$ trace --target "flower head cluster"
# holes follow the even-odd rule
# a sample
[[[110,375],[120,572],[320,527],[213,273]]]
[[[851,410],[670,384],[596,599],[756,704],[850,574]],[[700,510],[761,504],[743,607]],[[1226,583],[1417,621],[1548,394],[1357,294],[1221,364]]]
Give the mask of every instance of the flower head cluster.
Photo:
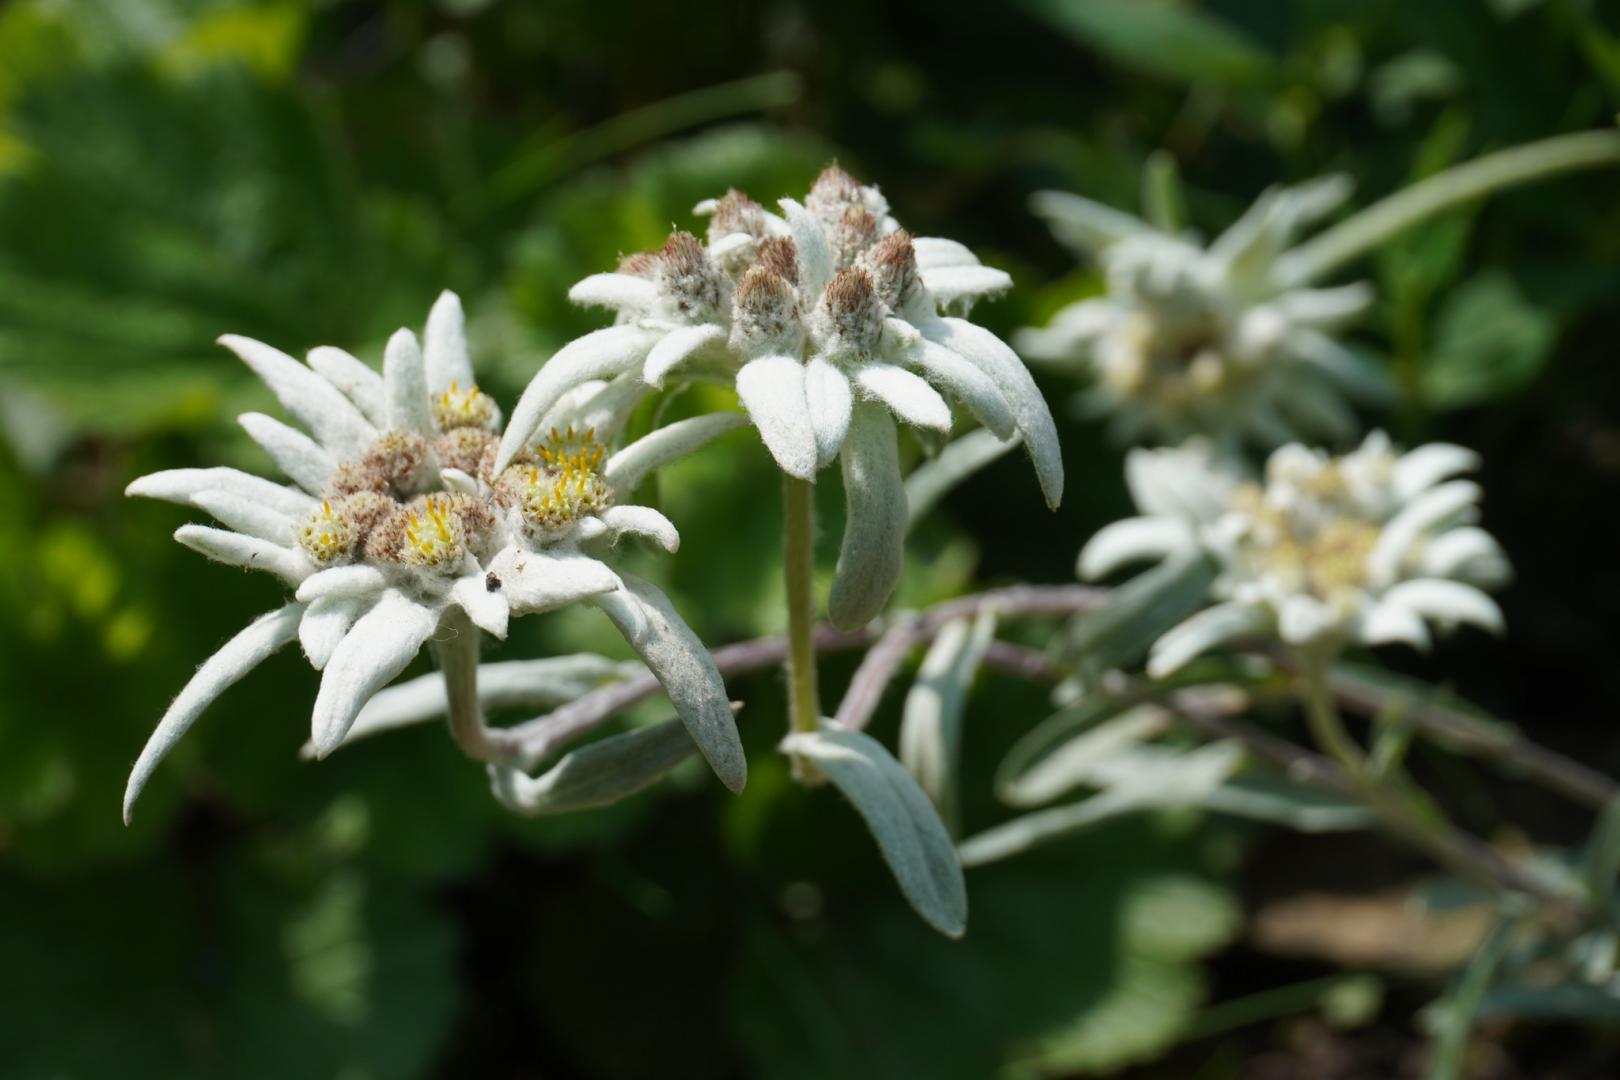
[[[311,351],[308,366],[263,343],[231,335],[220,340],[260,376],[309,434],[255,412],[240,421],[294,486],[226,468],[169,470],[134,480],[127,492],[187,504],[209,512],[223,527],[184,525],[175,538],[220,562],[271,571],[296,591],[296,600],[252,623],[206,662],[164,716],[136,765],[126,795],[125,814],[162,757],[218,694],[295,636],[322,679],[312,715],[312,744],[320,757],[342,744],[367,699],[402,672],[425,643],[474,628],[505,638],[509,618],[587,600],[605,611],[661,679],[722,779],[739,788],[745,771],[724,688],[709,656],[657,589],[609,567],[609,551],[625,534],[646,536],[670,552],[680,544],[675,527],[656,510],[615,504],[615,488],[627,489],[649,470],[728,427],[724,422],[672,424],[610,457],[591,432],[566,428],[495,469],[501,412],[473,381],[459,300],[447,291],[428,318],[425,348],[405,329],[388,342],[382,375],[346,352],[324,346]]]
[[[839,458],[851,502],[851,527],[867,530],[863,537],[848,533],[829,608],[836,623],[862,623],[882,606],[897,577],[904,502],[893,419],[943,434],[954,422],[947,397],[958,401],[1000,438],[1022,437],[1049,505],[1061,498],[1062,466],[1052,417],[1025,366],[1003,341],[963,317],[977,299],[1003,291],[1011,281],[954,241],[913,236],[896,223],[881,192],[831,165],[818,177],[804,201],[781,199],[779,216],[735,190],[695,208],[708,218],[707,238],[676,231],[658,251],[630,255],[614,270],[579,282],[569,294],[576,302],[612,308],[617,324],[572,342],[549,360],[526,389],[496,456],[497,469],[511,463],[557,403],[586,380],[628,379],[657,389],[673,377],[716,380],[731,385],[778,465],[791,477],[812,480],[820,468]]]
[[[1087,364],[1095,384],[1083,400],[1089,412],[1110,417],[1121,437],[1177,440],[1192,435],[1272,447],[1303,437],[1349,438],[1359,427],[1346,397],[1377,396],[1384,388],[1381,374],[1333,336],[1369,308],[1373,291],[1363,283],[1331,288],[1306,288],[1290,261],[1289,246],[1300,229],[1332,211],[1348,197],[1349,185],[1343,177],[1330,177],[1293,187],[1268,190],[1238,222],[1205,246],[1188,237],[1169,235],[1134,217],[1067,193],[1042,192],[1033,203],[1063,241],[1102,264],[1106,293],[1063,307],[1046,327],[1023,329],[1016,339],[1020,351],[1031,358],[1059,365]]]
[[[1204,552],[1218,569],[1212,590],[1216,602],[1164,635],[1153,647],[1149,671],[1166,675],[1209,649],[1237,637],[1277,635],[1290,647],[1335,650],[1351,643],[1376,644],[1400,641],[1425,649],[1430,641],[1429,622],[1443,628],[1465,622],[1500,631],[1502,614],[1484,590],[1503,583],[1510,569],[1496,541],[1476,525],[1481,488],[1456,475],[1477,466],[1477,456],[1462,447],[1435,443],[1398,455],[1381,432],[1372,434],[1356,451],[1338,458],[1291,443],[1272,453],[1261,481],[1250,481],[1217,462],[1202,443],[1175,449],[1133,451],[1127,462],[1127,479],[1142,516],[1114,523],[1098,532],[1080,555],[1080,573],[1098,578],[1131,561]]]

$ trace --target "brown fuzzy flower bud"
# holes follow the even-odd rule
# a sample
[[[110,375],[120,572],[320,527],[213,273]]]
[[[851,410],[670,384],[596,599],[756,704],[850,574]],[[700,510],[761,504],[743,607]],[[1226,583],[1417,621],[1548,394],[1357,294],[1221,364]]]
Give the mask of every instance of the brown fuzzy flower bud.
[[[857,261],[857,266],[868,274],[878,296],[891,311],[900,311],[917,287],[918,277],[915,253],[911,235],[904,230],[896,230],[867,249]]]
[[[789,237],[774,237],[762,241],[757,248],[756,259],[756,266],[769,270],[791,285],[797,285],[799,280],[799,270],[796,246]]]
[[[715,208],[709,222],[708,237],[711,242],[729,235],[744,234],[759,239],[766,236],[766,216],[763,208],[744,193],[736,189],[730,189],[715,204]]]
[[[835,226],[846,209],[864,204],[862,186],[857,180],[835,163],[831,163],[816,178],[805,201],[806,207],[827,226]]]
[[[829,232],[829,236],[836,265],[841,269],[854,265],[859,256],[877,241],[880,224],[877,218],[862,206],[852,206],[845,209]]]
[[[718,321],[724,300],[727,282],[722,272],[709,258],[701,242],[691,233],[679,231],[670,235],[659,255],[661,264],[658,274],[658,281],[679,317],[693,324]]]
[[[383,434],[369,447],[358,461],[344,463],[335,471],[323,494],[327,499],[339,498],[362,491],[370,491],[397,497],[413,494],[431,480],[427,463],[427,442],[420,436],[412,432],[391,431]]]
[[[827,286],[820,305],[831,332],[844,347],[868,354],[875,348],[882,331],[882,321],[885,314],[868,273],[858,269],[848,269],[839,272]]]
[[[621,257],[617,267],[619,273],[640,277],[651,278],[655,276],[662,265],[658,253],[650,252],[635,252]]]
[[[480,427],[459,427],[445,432],[434,441],[433,449],[440,468],[454,468],[475,477],[479,475],[480,465],[486,452],[498,442],[492,432]]]
[[[750,348],[780,346],[798,331],[798,303],[795,289],[785,277],[764,265],[755,265],[746,271],[737,286],[735,327],[743,343]]]

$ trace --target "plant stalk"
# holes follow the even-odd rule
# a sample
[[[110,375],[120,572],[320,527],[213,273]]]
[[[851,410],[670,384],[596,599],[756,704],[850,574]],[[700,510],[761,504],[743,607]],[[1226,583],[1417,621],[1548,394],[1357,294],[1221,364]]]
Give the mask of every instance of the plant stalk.
[[[808,481],[784,475],[784,511],[785,533],[784,568],[788,614],[788,649],[786,665],[790,732],[816,732],[820,722],[820,712],[815,634],[816,612],[814,589],[814,545],[815,525],[814,484]],[[795,778],[804,784],[821,782],[820,771],[807,761],[795,756],[793,764]]]
[[[502,762],[510,756],[507,748],[493,738],[483,719],[477,685],[481,633],[459,607],[449,607],[441,617],[438,638],[432,645],[432,650],[444,676],[450,733],[457,746],[469,757],[482,762]]]

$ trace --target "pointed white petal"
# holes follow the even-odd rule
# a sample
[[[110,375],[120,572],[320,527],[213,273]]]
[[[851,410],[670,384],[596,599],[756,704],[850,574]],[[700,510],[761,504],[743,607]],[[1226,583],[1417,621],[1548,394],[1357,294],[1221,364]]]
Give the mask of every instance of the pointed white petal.
[[[453,291],[444,290],[431,308],[425,329],[423,349],[427,388],[432,393],[442,393],[454,385],[464,392],[476,385],[465,332],[465,317],[460,299]]]
[[[969,304],[984,297],[1004,292],[1012,286],[1012,278],[1002,270],[980,265],[935,268],[921,271],[920,276],[925,286],[939,304],[947,307],[964,303]]]
[[[1156,560],[1191,546],[1197,542],[1191,530],[1183,521],[1167,518],[1137,517],[1114,522],[1099,530],[1081,551],[1078,562],[1078,574],[1089,581],[1107,576],[1122,566],[1138,560]]]
[[[1460,473],[1474,471],[1480,467],[1480,458],[1474,451],[1452,444],[1434,443],[1418,447],[1403,455],[1396,464],[1394,478],[1396,493],[1402,499],[1409,499]]]
[[[556,550],[537,552],[511,546],[502,550],[490,561],[489,570],[509,603],[511,614],[519,616],[553,610],[620,587],[619,577],[603,563],[576,551]]]
[[[299,639],[305,655],[315,670],[320,671],[327,665],[336,649],[360,615],[371,606],[372,597],[355,595],[329,595],[320,597],[309,604],[299,624]]]
[[[670,372],[688,360],[724,343],[727,334],[722,327],[710,323],[676,328],[664,336],[649,352],[643,368],[643,380],[654,387],[661,388]]]
[[[746,780],[747,765],[724,683],[707,649],[677,613],[662,592],[648,582],[624,574],[624,587],[598,596],[592,601],[611,619],[628,642],[662,684],[694,742],[724,785],[733,792],[741,792]]]
[[[284,547],[291,547],[295,544],[293,519],[263,504],[226,492],[213,490],[199,493],[193,500],[194,504],[207,512],[230,530]]]
[[[383,572],[374,566],[364,565],[345,565],[322,570],[306,578],[298,587],[296,597],[299,601],[309,602],[323,597],[354,596],[366,596],[379,593],[386,587],[387,579]]]
[[[384,374],[388,430],[411,432],[430,438],[437,432],[426,379],[425,360],[415,335],[408,329],[401,328],[390,337],[385,351]]]
[[[1029,451],[1047,504],[1054,508],[1060,503],[1063,489],[1063,467],[1057,433],[1051,414],[1034,381],[1018,356],[1003,342],[988,331],[964,320],[953,318],[931,319],[920,328],[928,339],[960,355],[980,368],[995,383],[1012,410],[1019,430]]]
[[[783,471],[800,479],[813,480],[817,463],[817,448],[805,390],[805,367],[798,359],[785,356],[769,356],[749,361],[738,373],[735,385],[741,401],[771,454]]]
[[[646,314],[657,306],[659,295],[658,286],[649,279],[629,274],[615,272],[590,275],[577,283],[568,292],[569,299],[577,305],[602,307],[637,315]]]
[[[833,256],[821,224],[806,208],[793,199],[783,198],[778,201],[790,229],[797,253],[799,266],[799,286],[803,295],[810,297],[818,297],[831,279],[834,272]]]
[[[1355,283],[1332,288],[1291,290],[1276,297],[1270,304],[1291,322],[1310,325],[1323,330],[1337,330],[1364,314],[1371,306],[1375,298],[1374,290],[1367,283]]]
[[[950,430],[952,418],[949,405],[922,377],[893,364],[883,363],[868,363],[856,368],[853,381],[865,398],[881,402],[899,419],[907,423],[945,433]]]
[[[869,402],[856,405],[849,433],[840,457],[846,497],[846,525],[828,601],[829,620],[840,629],[851,630],[866,624],[883,609],[898,582],[902,566],[906,515],[905,493],[899,466],[896,427],[885,409]]]
[[[1031,196],[1030,207],[1036,215],[1045,219],[1057,238],[1082,255],[1093,256],[1109,246],[1132,235],[1153,231],[1147,223],[1131,215],[1077,195],[1055,191],[1040,191]]]
[[[1266,620],[1258,611],[1244,605],[1226,602],[1198,612],[1166,633],[1151,648],[1147,671],[1152,678],[1163,678],[1210,649],[1244,635],[1261,631]]]
[[[1397,584],[1384,594],[1381,603],[1405,606],[1430,619],[1445,625],[1456,623],[1470,623],[1488,631],[1499,634],[1505,631],[1504,617],[1496,602],[1478,588],[1458,582],[1434,579],[1418,579]]]
[[[821,356],[814,356],[805,366],[805,391],[810,423],[816,444],[818,467],[828,464],[837,456],[847,434],[853,403],[853,393],[848,377],[836,366]]]
[[[297,518],[312,512],[320,505],[318,500],[307,494],[251,474],[224,467],[165,470],[138,478],[125,488],[126,495],[151,498],[193,506],[195,497],[203,491],[218,490],[262,503],[269,508]]]
[[[237,634],[203,664],[172,703],[143,748],[127,782],[123,803],[123,817],[126,824],[130,822],[134,803],[157,766],[192,725],[202,711],[226,689],[295,637],[304,605],[293,603],[261,616]]]
[[[1337,628],[1340,621],[1333,608],[1311,596],[1296,594],[1286,597],[1281,603],[1278,613],[1278,632],[1282,639],[1289,644],[1304,645],[1317,641]]]
[[[1363,615],[1357,638],[1364,644],[1371,645],[1406,643],[1421,651],[1427,651],[1431,643],[1430,635],[1420,614],[1411,607],[1385,600],[1375,605]]]
[[[268,416],[258,413],[245,413],[237,419],[249,436],[265,450],[279,470],[305,490],[314,494],[321,492],[335,467],[333,460],[328,452],[305,434]]]
[[[1388,586],[1400,577],[1402,568],[1417,541],[1424,533],[1446,521],[1473,509],[1482,495],[1481,489],[1473,481],[1449,481],[1420,493],[1387,523],[1367,558],[1368,580],[1375,586]]]
[[[573,341],[555,354],[543,365],[525,390],[509,421],[498,451],[495,467],[497,473],[505,468],[535,433],[542,419],[569,389],[591,380],[611,378],[639,364],[663,334],[631,325],[618,325],[593,332]]]
[[[718,436],[748,425],[748,418],[745,413],[719,412],[706,414],[668,424],[631,443],[610,457],[604,466],[603,475],[608,484],[621,494],[632,492],[649,473],[696,450]]]
[[[344,350],[330,346],[319,346],[310,350],[307,357],[309,366],[343,393],[374,426],[386,424],[386,410],[382,376],[359,359]]]
[[[262,570],[275,574],[295,586],[314,569],[301,551],[256,538],[207,526],[188,524],[177,529],[174,536],[177,541],[216,561],[248,569]]]
[[[933,384],[966,406],[980,422],[1002,440],[1010,438],[1016,430],[1015,420],[1006,399],[993,381],[979,368],[957,354],[924,338],[906,352],[903,358]]]
[[[1226,511],[1232,484],[1230,477],[1213,467],[1203,444],[1191,443],[1186,446],[1154,449],[1134,449],[1126,455],[1125,470],[1127,487],[1137,507],[1149,516],[1177,518],[1203,522],[1213,521]]]
[[[652,541],[671,554],[679,550],[680,538],[675,526],[660,512],[650,507],[630,505],[617,505],[608,508],[598,515],[613,543],[617,543],[620,536],[626,534],[642,536]]]
[[[434,631],[439,621],[436,613],[397,592],[389,591],[353,626],[334,651],[323,674],[312,717],[312,740],[317,757],[324,757],[341,743],[358,713],[370,697],[405,669]]]
[[[510,610],[507,594],[499,588],[490,589],[486,574],[481,571],[458,578],[452,586],[450,595],[453,602],[463,610],[475,626],[499,639],[504,639],[507,634]]]
[[[1456,578],[1480,587],[1499,587],[1511,579],[1511,567],[1503,550],[1493,537],[1478,527],[1469,526],[1452,529],[1432,538],[1424,545],[1421,560],[1421,572],[1425,577]]]
[[[234,352],[264,381],[284,407],[310,431],[321,445],[340,455],[357,454],[376,439],[377,431],[353,403],[334,386],[310,369],[279,350],[255,340],[235,335],[223,335],[218,342]]]

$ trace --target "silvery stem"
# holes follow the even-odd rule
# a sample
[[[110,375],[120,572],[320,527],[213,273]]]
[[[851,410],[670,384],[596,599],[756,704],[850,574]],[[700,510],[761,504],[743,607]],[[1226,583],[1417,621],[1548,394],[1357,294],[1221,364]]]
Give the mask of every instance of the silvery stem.
[[[815,639],[816,607],[814,593],[814,537],[815,523],[814,484],[784,474],[784,514],[785,534],[784,567],[788,614],[788,649],[786,666],[788,687],[789,723],[791,732],[814,732],[819,728],[820,712]],[[793,761],[795,778],[805,783],[818,783],[822,777],[812,764],[795,757]]]
[[[495,739],[483,720],[477,685],[481,633],[460,608],[451,606],[444,611],[432,649],[444,676],[450,733],[457,745],[468,757],[485,762],[503,762],[510,757],[509,750]]]

